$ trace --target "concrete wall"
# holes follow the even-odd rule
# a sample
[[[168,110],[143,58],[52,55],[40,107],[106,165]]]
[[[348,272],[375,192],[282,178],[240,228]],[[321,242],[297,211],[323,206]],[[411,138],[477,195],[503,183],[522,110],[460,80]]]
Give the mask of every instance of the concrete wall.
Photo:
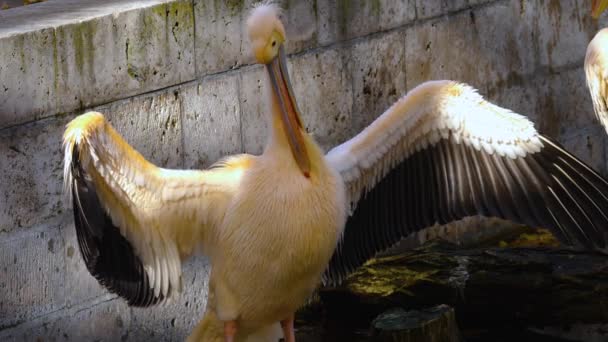
[[[91,109],[105,113],[119,132],[147,158],[164,167],[201,168],[228,153],[260,151],[265,139],[264,123],[259,119],[265,109],[263,94],[263,68],[253,64],[242,26],[252,1],[185,0],[57,0],[0,12],[0,340],[182,340],[204,311],[208,267],[202,257],[185,264],[185,293],[173,302],[154,309],[134,309],[103,290],[84,268],[76,243],[71,211],[62,195],[61,135],[66,123],[77,115]],[[554,136],[580,157],[606,175],[606,137],[594,119],[582,68],[586,45],[600,26],[589,18],[589,1],[529,0],[378,0],[372,1],[284,0],[285,14],[294,39],[288,44],[290,72],[307,128],[325,149],[351,137],[406,91],[428,79],[454,79],[468,82],[495,103],[529,116],[542,131]]]

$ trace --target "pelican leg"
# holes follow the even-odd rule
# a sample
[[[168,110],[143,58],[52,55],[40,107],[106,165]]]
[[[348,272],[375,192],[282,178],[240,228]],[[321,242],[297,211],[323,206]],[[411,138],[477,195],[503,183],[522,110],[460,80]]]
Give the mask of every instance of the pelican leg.
[[[225,342],[234,342],[234,340],[237,330],[237,322],[234,320],[230,321],[228,321],[224,322],[224,338]]]
[[[281,326],[283,331],[284,338],[284,342],[295,342],[294,321],[294,314],[291,314],[287,319],[280,321]]]

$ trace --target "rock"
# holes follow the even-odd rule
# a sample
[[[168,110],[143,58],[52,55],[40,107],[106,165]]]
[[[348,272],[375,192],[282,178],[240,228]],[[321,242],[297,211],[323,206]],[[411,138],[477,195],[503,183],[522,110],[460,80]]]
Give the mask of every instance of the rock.
[[[372,321],[373,341],[411,342],[456,342],[460,341],[460,334],[457,326],[453,308],[446,305],[440,305],[429,308],[418,310],[407,311],[401,308],[392,309],[381,314]]]

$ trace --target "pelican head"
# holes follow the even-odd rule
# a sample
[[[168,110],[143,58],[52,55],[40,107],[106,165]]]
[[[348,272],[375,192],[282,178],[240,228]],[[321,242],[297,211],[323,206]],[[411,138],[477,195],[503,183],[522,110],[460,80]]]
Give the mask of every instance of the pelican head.
[[[601,14],[608,6],[608,0],[593,0],[592,5],[592,17],[597,19]]]
[[[266,66],[272,87],[273,99],[277,113],[290,146],[292,154],[299,168],[306,177],[310,177],[311,164],[304,140],[304,131],[297,104],[294,97],[287,69],[284,45],[286,38],[284,26],[279,18],[280,9],[275,4],[266,4],[255,7],[249,17],[247,23],[248,34],[256,61]]]

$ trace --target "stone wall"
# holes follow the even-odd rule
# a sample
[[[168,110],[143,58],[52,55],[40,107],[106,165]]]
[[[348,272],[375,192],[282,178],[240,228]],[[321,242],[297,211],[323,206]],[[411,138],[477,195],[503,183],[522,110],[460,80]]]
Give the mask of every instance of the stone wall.
[[[181,0],[54,0],[39,4],[0,12],[0,340],[182,340],[204,312],[208,267],[203,257],[187,262],[184,268],[184,294],[172,302],[153,309],[136,309],[104,291],[88,273],[79,255],[70,208],[62,193],[62,166],[61,137],[66,122],[89,109],[103,112],[122,135],[147,158],[162,167],[203,168],[225,154],[243,152],[260,153],[266,134],[260,117],[265,109],[263,86],[264,68],[253,64],[242,25],[254,0]],[[606,140],[604,131],[594,120],[582,68],[586,46],[600,25],[590,19],[589,1],[529,0],[347,0],[282,0],[292,40],[288,44],[289,66],[295,91],[307,128],[326,149],[351,137],[409,89],[429,79],[454,79],[469,83],[496,104],[529,116],[542,131],[555,137],[576,154],[606,175]]]

